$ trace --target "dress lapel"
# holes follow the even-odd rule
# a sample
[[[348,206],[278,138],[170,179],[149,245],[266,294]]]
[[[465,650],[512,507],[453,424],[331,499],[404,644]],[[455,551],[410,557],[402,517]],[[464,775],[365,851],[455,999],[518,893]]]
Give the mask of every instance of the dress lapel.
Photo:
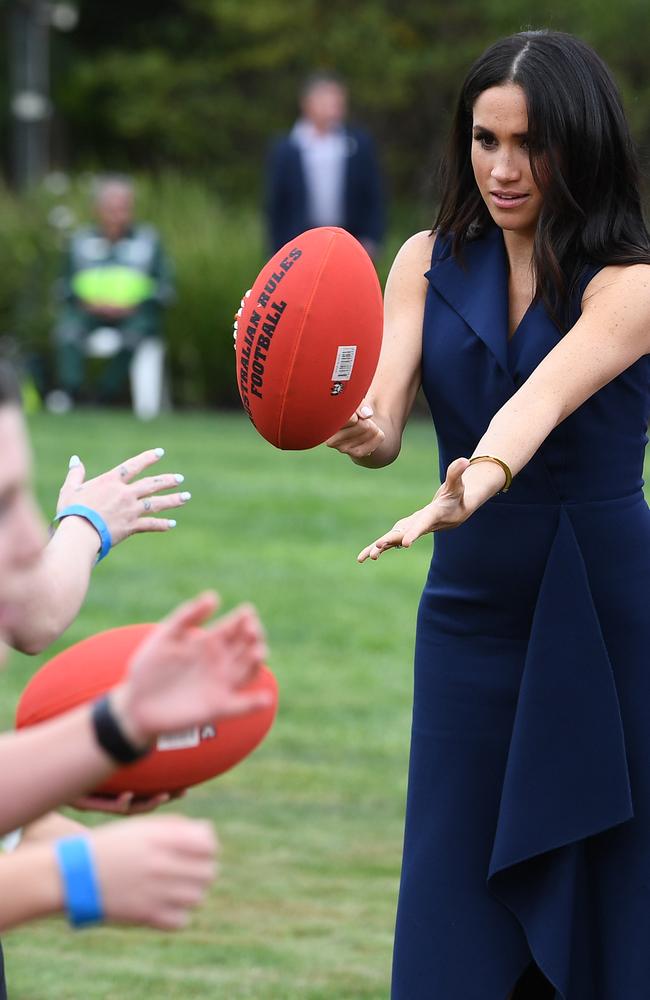
[[[484,237],[465,245],[462,256],[462,262],[451,256],[436,263],[425,275],[432,286],[464,320],[488,348],[504,372],[509,374],[508,359],[508,292],[506,259],[501,230],[494,226]]]

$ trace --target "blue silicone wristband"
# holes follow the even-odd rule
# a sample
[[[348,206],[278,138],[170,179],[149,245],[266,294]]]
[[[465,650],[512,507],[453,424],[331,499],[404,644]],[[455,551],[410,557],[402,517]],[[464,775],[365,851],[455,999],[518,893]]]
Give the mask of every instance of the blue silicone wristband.
[[[65,905],[70,922],[75,928],[103,921],[104,914],[98,878],[89,842],[87,837],[78,836],[59,839],[55,844],[56,857],[63,884]]]
[[[101,516],[94,509],[78,504],[74,504],[66,507],[55,516],[54,521],[58,521],[67,516],[79,516],[89,521],[95,529],[100,537],[101,545],[97,559],[97,562],[101,561],[110,552],[112,545],[112,537],[109,529],[106,523]]]

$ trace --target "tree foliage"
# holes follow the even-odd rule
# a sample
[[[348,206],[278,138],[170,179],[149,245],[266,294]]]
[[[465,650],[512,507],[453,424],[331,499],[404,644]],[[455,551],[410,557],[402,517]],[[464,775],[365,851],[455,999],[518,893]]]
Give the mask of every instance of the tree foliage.
[[[314,68],[336,69],[350,84],[353,117],[367,125],[378,139],[394,202],[400,202],[380,266],[382,278],[398,242],[431,219],[433,194],[426,185],[441,148],[461,81],[471,63],[493,39],[525,28],[546,26],[579,34],[603,55],[620,83],[632,127],[643,154],[650,148],[650,81],[646,43],[650,21],[648,0],[572,0],[542,0],[531,19],[529,0],[456,0],[448,4],[416,0],[297,0],[77,0],[81,18],[69,34],[52,33],[52,80],[55,115],[52,132],[54,164],[80,177],[71,190],[60,196],[45,187],[19,199],[0,188],[0,209],[4,238],[0,247],[0,334],[10,332],[24,351],[46,359],[54,312],[52,286],[60,265],[62,234],[53,222],[63,210],[79,221],[89,213],[83,170],[128,170],[138,176],[139,213],[159,226],[177,269],[178,300],[166,322],[175,400],[188,404],[233,402],[231,321],[241,294],[257,271],[265,252],[258,206],[265,151],[271,135],[287,128],[296,117],[299,82]],[[6,153],[9,137],[7,50],[0,50],[0,139]],[[0,1],[0,29],[6,36],[8,0]]]
[[[616,5],[602,0],[545,0],[532,11],[528,0],[456,0],[452,3],[394,0],[336,0],[172,0],[79,0],[80,18],[77,28],[68,35],[53,34],[53,84],[56,109],[56,150],[62,166],[77,168],[97,165],[140,170],[170,168],[205,176],[226,196],[257,198],[264,152],[271,135],[288,127],[296,115],[296,92],[303,76],[315,67],[337,69],[350,83],[354,116],[367,124],[378,137],[393,191],[400,197],[417,195],[438,153],[461,79],[474,58],[496,37],[529,27],[548,27],[575,32],[591,42],[611,65],[621,85],[636,136],[644,147],[650,143],[650,82],[646,43],[650,21],[648,0],[620,0]]]

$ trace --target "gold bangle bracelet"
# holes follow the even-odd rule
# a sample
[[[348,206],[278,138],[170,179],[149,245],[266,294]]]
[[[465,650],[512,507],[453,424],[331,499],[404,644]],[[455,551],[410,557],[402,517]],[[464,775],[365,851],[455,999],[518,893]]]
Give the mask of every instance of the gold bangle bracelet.
[[[469,464],[488,461],[498,464],[505,474],[505,483],[503,487],[499,492],[504,493],[508,491],[512,483],[513,476],[511,471],[507,464],[502,460],[494,456],[488,455],[473,456],[469,461]]]

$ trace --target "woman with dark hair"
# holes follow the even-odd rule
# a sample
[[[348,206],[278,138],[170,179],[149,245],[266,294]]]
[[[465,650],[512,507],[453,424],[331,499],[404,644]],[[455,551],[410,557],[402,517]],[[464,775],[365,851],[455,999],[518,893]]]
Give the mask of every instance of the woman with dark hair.
[[[432,501],[360,552],[360,562],[436,531],[434,554],[419,609],[415,661],[415,693],[404,853],[393,974],[393,1000],[503,1000],[534,995],[574,1000],[640,1000],[650,982],[650,755],[648,650],[650,646],[650,514],[642,493],[642,471],[650,397],[650,242],[641,212],[635,155],[615,84],[598,55],[572,35],[528,31],[497,42],[472,67],[462,89],[444,165],[442,200],[434,231],[413,236],[397,255],[386,290],[386,329],[380,365],[366,400],[329,444],[368,468],[380,468],[397,458],[404,426],[420,383],[428,399],[438,438],[443,483]]]

